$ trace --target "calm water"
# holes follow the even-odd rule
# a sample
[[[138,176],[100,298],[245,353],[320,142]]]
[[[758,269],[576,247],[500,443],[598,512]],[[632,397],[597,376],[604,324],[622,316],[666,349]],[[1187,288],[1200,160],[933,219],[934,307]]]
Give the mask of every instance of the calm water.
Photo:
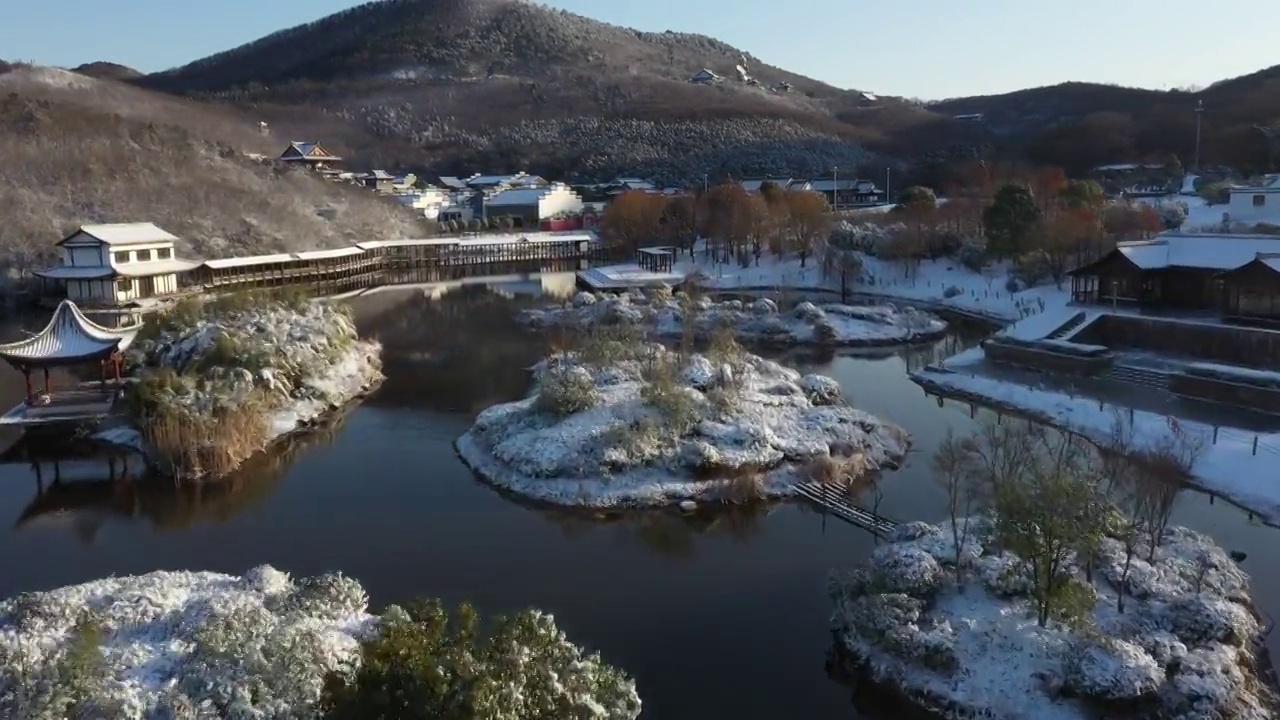
[[[875,545],[869,534],[796,505],[709,517],[654,512],[607,520],[520,505],[480,484],[456,458],[451,444],[481,408],[521,397],[528,387],[524,369],[540,356],[544,341],[519,331],[510,320],[517,308],[536,301],[510,292],[537,292],[544,284],[524,281],[446,292],[399,288],[352,299],[362,333],[383,339],[387,380],[377,393],[328,428],[262,457],[226,485],[182,492],[157,487],[112,490],[101,462],[60,463],[64,483],[38,500],[36,475],[27,464],[0,464],[0,596],[155,569],[201,569],[238,573],[264,562],[303,576],[337,569],[362,580],[376,606],[424,595],[471,602],[494,614],[534,605],[551,611],[570,636],[636,676],[648,719],[858,717],[849,691],[825,677],[829,606],[825,588],[828,570],[864,559]],[[905,426],[914,436],[916,449],[905,468],[886,479],[881,511],[901,519],[941,520],[944,503],[927,470],[929,453],[948,433],[972,430],[968,407],[929,400],[905,373],[964,342],[954,337],[932,348],[880,356],[789,356],[795,366],[835,376],[856,406]],[[1230,549],[1244,550],[1263,607],[1280,618],[1280,576],[1275,571],[1277,531],[1247,522],[1242,512],[1192,493],[1182,495],[1175,521],[1209,532]],[[6,407],[22,398],[22,378],[7,370],[0,377],[0,402]]]

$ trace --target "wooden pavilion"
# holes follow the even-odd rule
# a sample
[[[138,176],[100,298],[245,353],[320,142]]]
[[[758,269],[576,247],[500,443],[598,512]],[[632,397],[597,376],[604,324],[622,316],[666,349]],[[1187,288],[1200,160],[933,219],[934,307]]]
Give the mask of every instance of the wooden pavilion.
[[[1240,323],[1280,327],[1280,256],[1274,257],[1259,256],[1244,265],[1220,274],[1219,278],[1222,282],[1222,315],[1226,320]]]
[[[21,340],[0,345],[0,357],[24,375],[27,396],[23,402],[0,417],[0,425],[19,425],[26,426],[83,421],[101,418],[109,414],[119,393],[123,366],[123,352],[134,339],[141,325],[113,329],[94,323],[70,300],[62,300],[49,322],[40,332]],[[49,374],[51,369],[90,364],[98,364],[100,380],[60,389],[52,387]],[[31,375],[38,370],[44,377],[39,390],[33,388]]]

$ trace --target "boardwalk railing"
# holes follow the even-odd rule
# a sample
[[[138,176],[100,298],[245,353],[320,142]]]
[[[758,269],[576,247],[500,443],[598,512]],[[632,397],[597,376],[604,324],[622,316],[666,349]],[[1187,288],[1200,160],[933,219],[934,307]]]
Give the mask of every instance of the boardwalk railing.
[[[819,505],[824,510],[845,521],[869,531],[882,538],[888,538],[894,531],[899,523],[882,515],[876,514],[849,502],[847,487],[810,481],[797,484],[796,488],[799,495]]]

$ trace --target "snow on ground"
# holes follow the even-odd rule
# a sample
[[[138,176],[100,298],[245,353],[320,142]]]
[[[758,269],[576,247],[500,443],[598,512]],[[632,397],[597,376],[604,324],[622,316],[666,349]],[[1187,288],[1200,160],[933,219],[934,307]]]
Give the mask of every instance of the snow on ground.
[[[288,575],[265,565],[238,577],[206,572],[155,572],[140,576],[111,578],[40,593],[25,594],[0,603],[0,715],[7,717],[62,717],[66,699],[83,690],[89,703],[79,716],[111,718],[238,717],[300,717],[319,699],[324,675],[358,655],[358,641],[375,628],[375,619],[366,612],[367,598],[359,582],[334,574],[292,581]],[[88,631],[99,634],[102,662],[99,671],[74,675],[69,669]],[[89,616],[97,626],[82,624]]]
[[[1087,629],[1076,630],[1052,620],[1043,628],[1037,624],[1029,566],[1008,552],[989,547],[995,526],[988,517],[969,520],[961,560],[967,576],[963,589],[956,588],[953,527],[911,523],[900,527],[894,542],[877,548],[867,566],[831,578],[838,654],[877,682],[900,690],[920,705],[958,717],[980,716],[1010,720],[1077,720],[1102,716],[1192,718],[1268,719],[1271,702],[1255,673],[1252,657],[1259,631],[1248,596],[1248,578],[1211,539],[1180,527],[1169,528],[1151,563],[1146,560],[1148,546],[1141,541],[1128,573],[1129,591],[1123,615],[1117,611],[1116,588],[1121,586],[1126,553],[1120,540],[1105,538],[1096,557],[1094,601]],[[1071,565],[1072,581],[1087,594],[1089,585],[1081,568]]]
[[[1128,417],[1124,408],[1101,408],[1098,400],[1085,396],[1072,396],[1056,391],[973,374],[967,371],[963,361],[980,356],[980,349],[963,357],[958,356],[947,363],[947,369],[927,368],[912,374],[913,379],[930,391],[990,405],[1016,410],[1037,420],[1076,432],[1098,443],[1104,443],[1111,439],[1117,411]],[[1275,469],[1280,463],[1280,433],[1259,434],[1219,427],[1215,443],[1213,428],[1202,424],[1179,421],[1180,430],[1203,442],[1203,450],[1193,470],[1197,485],[1257,513],[1272,523],[1280,523],[1280,486],[1274,481]],[[1171,434],[1167,415],[1135,410],[1131,416],[1135,443],[1148,446],[1166,439]],[[1258,445],[1256,455],[1253,448],[1256,436]]]
[[[623,294],[579,293],[571,301],[521,312],[519,320],[534,327],[563,326],[584,329],[601,324],[620,324],[644,327],[660,337],[682,337],[686,313],[693,316],[696,335],[705,339],[718,327],[729,327],[738,339],[776,344],[820,344],[850,346],[892,345],[936,339],[946,332],[947,324],[933,315],[908,307],[899,308],[891,304],[858,306],[801,302],[781,313],[773,300],[761,298],[746,304],[740,300],[717,302],[705,296],[686,299],[662,290],[646,292],[636,289]]]
[[[912,272],[905,263],[884,260],[864,255],[861,277],[847,285],[848,292],[860,297],[910,302],[925,309],[944,309],[972,315],[994,322],[1004,324],[1067,305],[1071,293],[1050,284],[1013,292],[1008,289],[1009,275],[1007,265],[995,264],[978,273],[968,269],[952,258],[920,261]],[[743,268],[736,264],[711,264],[700,251],[694,262],[683,254],[676,267],[686,273],[702,271],[704,288],[722,290],[743,289],[766,290],[784,289],[840,291],[840,277],[824,277],[820,264],[811,257],[802,267],[799,258],[790,257],[780,261],[772,256],[761,258],[759,265]]]
[[[795,483],[820,470],[856,478],[880,469],[897,467],[910,446],[906,431],[846,405],[835,380],[822,376],[807,376],[736,348],[685,358],[656,344],[597,351],[608,360],[593,360],[584,356],[554,355],[534,369],[539,384],[530,398],[485,409],[456,444],[461,457],[488,482],[532,499],[564,505],[601,506],[661,506],[689,499],[734,500],[791,496]]]
[[[220,307],[215,299],[197,309],[175,310],[157,320],[130,347],[125,357],[135,383],[130,392],[148,394],[150,403],[169,410],[178,409],[202,418],[245,403],[252,396],[263,398],[268,412],[268,427],[259,449],[362,394],[382,379],[379,343],[359,339],[353,320],[341,305],[316,302],[286,303],[263,300],[243,307]],[[98,439],[132,447],[143,445],[136,430],[119,426],[99,432]]]

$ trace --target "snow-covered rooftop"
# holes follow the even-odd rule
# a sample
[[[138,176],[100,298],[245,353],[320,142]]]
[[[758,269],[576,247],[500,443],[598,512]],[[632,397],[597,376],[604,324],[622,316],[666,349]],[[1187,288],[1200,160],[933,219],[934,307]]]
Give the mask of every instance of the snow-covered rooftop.
[[[109,245],[147,244],[152,243],[175,242],[178,238],[152,223],[140,223],[94,224],[83,225],[61,242],[65,242],[82,234]]]
[[[1168,233],[1149,241],[1126,242],[1118,244],[1117,250],[1138,267],[1149,270],[1175,267],[1218,270],[1233,269],[1251,261],[1260,256],[1280,252],[1280,236],[1227,234],[1194,234]]]
[[[294,254],[294,257],[299,260],[330,259],[362,254],[364,251],[361,247],[352,246],[353,247],[307,251],[299,252]]]
[[[227,258],[204,261],[204,266],[213,269],[218,269],[276,263],[293,261],[294,255],[287,253]]]
[[[88,319],[71,300],[63,300],[58,306],[48,324],[38,333],[26,339],[0,345],[0,356],[11,361],[23,362],[40,361],[52,363],[73,361],[105,354],[115,349],[124,350],[133,340],[141,326],[137,325],[116,329],[106,328]]]
[[[520,188],[507,190],[500,192],[486,200],[486,204],[492,206],[512,206],[535,205],[544,197],[552,191],[553,187],[532,187],[528,188]]]

